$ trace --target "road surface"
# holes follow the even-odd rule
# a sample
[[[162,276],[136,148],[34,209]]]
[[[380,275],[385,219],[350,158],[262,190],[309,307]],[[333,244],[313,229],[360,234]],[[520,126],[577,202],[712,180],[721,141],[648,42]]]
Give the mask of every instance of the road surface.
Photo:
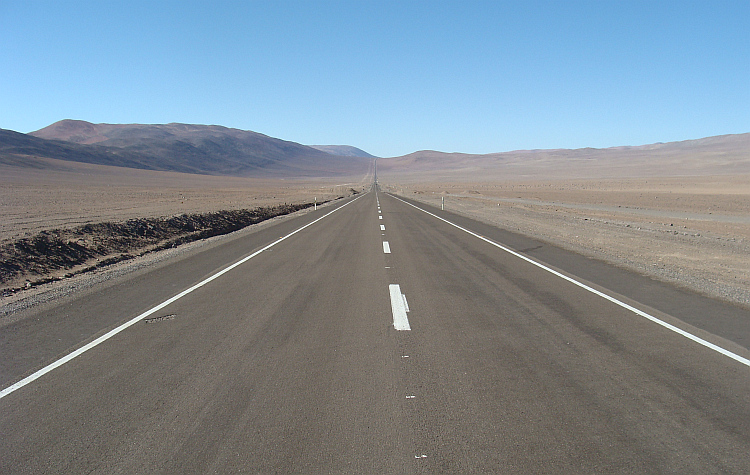
[[[0,326],[0,473],[623,473],[750,473],[750,313],[478,222],[375,191],[246,233],[68,300],[32,311]]]

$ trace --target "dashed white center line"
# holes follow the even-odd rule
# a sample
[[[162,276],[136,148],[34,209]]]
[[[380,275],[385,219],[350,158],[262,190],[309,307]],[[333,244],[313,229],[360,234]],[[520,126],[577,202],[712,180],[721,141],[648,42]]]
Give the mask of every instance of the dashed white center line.
[[[382,220],[383,218],[382,214],[381,216],[380,214],[379,219]]]
[[[411,330],[406,313],[406,309],[404,304],[405,300],[398,284],[390,284],[389,287],[392,309],[394,329],[398,331],[407,331]]]
[[[383,249],[384,253],[388,254],[391,253],[390,247],[388,241],[383,241]]]
[[[381,231],[385,231],[385,225],[380,225],[380,227]]]

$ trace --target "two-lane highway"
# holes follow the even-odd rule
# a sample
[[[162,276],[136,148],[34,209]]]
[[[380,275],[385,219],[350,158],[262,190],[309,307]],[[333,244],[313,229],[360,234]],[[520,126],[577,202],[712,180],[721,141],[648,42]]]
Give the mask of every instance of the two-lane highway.
[[[750,471],[750,367],[745,364],[748,312],[715,304],[722,311],[720,326],[693,309],[684,315],[636,302],[639,295],[624,290],[657,284],[632,274],[613,282],[595,278],[605,272],[599,263],[582,270],[575,256],[511,235],[513,249],[534,249],[563,274],[601,291],[625,283],[611,295],[736,356],[735,360],[492,244],[502,236],[486,226],[373,190],[358,198],[267,227],[64,304],[36,311],[0,328],[2,396],[0,406],[0,472],[245,473],[619,472],[740,473]],[[94,342],[98,344],[47,372],[44,368]],[[6,390],[39,370],[44,374],[11,391]],[[672,290],[668,310],[679,307],[680,291]]]

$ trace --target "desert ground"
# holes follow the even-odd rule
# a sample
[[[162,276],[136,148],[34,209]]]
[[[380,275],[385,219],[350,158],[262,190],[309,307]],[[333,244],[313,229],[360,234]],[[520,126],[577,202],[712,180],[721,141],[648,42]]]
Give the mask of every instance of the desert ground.
[[[443,179],[421,182],[412,177],[401,182],[394,181],[384,188],[401,195],[440,207],[443,198],[447,209],[504,228],[541,239],[550,243],[718,298],[744,306],[750,306],[750,174],[735,175],[677,176],[582,179],[507,179],[476,176],[474,180],[460,182]]]
[[[43,230],[75,227],[81,224],[167,216],[185,213],[203,213],[221,210],[254,208],[286,203],[294,204],[328,200],[345,195],[350,188],[364,190],[363,176],[322,179],[262,179],[201,175],[153,171],[52,160],[47,160],[50,164],[49,168],[41,169],[6,166],[0,166],[0,241],[31,236]]]
[[[384,190],[439,206],[443,197],[447,209],[623,267],[746,307],[750,304],[750,133],[671,144],[616,149],[569,151],[532,151],[480,156],[422,152],[403,157],[377,160],[379,183]],[[150,218],[298,203],[322,202],[367,189],[373,178],[371,174],[341,178],[313,179],[269,179],[226,177],[150,171],[41,159],[40,168],[0,166],[0,244],[27,238],[46,230],[72,228],[88,223],[120,222],[135,218]],[[14,294],[14,301],[25,297]]]
[[[369,188],[373,176],[291,179],[264,179],[201,175],[142,170],[45,159],[36,159],[47,163],[41,168],[0,165],[0,249],[11,249],[21,240],[33,239],[47,232],[66,241],[80,239],[96,242],[108,236],[80,236],[75,229],[87,224],[112,223],[186,215],[190,216],[229,210],[250,210],[287,204],[296,205],[316,202],[322,204]],[[176,256],[205,242],[183,244],[176,249],[151,252],[159,243],[146,247],[138,247],[92,258],[78,265],[51,270],[25,272],[0,281],[0,315],[77,291],[107,280],[111,277],[146,267]],[[91,269],[121,257],[125,251],[128,261]],[[4,265],[11,263],[11,256],[3,256]],[[218,236],[204,241],[215,241],[222,238]],[[55,282],[45,282],[50,279],[63,279]],[[259,223],[249,228],[267,224]]]

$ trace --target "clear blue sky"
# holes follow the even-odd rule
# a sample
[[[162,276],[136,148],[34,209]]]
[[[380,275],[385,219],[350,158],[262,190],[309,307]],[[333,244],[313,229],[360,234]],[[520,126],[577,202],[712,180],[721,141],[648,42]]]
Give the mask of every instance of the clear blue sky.
[[[272,1],[60,1],[0,0],[0,127],[27,133],[64,118],[111,123],[160,123],[175,122],[215,124],[244,129],[307,144],[351,144],[380,156],[400,155],[423,149],[483,153],[532,148],[567,148],[633,145],[750,131],[750,0],[734,1],[467,1],[446,2]]]

